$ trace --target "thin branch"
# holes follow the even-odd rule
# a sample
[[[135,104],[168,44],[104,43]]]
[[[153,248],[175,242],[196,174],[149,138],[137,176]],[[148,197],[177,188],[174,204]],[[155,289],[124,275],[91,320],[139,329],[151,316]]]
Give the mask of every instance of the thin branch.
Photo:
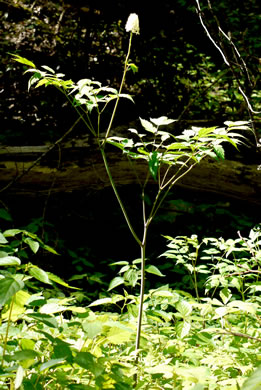
[[[128,68],[128,62],[130,54],[131,49],[132,37],[133,33],[131,31],[130,35],[128,49],[128,51],[125,59],[124,68],[123,74],[119,90],[114,107],[106,133],[105,137],[103,141],[103,147],[105,147],[106,142],[109,135],[116,112],[118,105],[120,97],[119,95],[121,94],[123,86],[125,82],[126,75]]]
[[[204,23],[203,19],[201,15],[202,15],[201,6],[200,8],[199,0],[196,0],[197,6],[197,11],[201,24],[210,40],[220,53],[226,65],[230,66],[230,65],[225,56],[222,50],[221,49],[214,40],[210,34],[205,24]]]
[[[32,168],[36,165],[50,152],[57,146],[73,131],[75,127],[82,118],[80,117],[77,118],[77,119],[68,131],[67,131],[56,141],[43,153],[36,159],[32,165],[27,168],[27,169],[17,176],[10,182],[4,187],[1,190],[0,188],[0,193],[3,192],[9,188],[15,183],[28,173]]]
[[[247,107],[251,125],[254,136],[255,136],[256,146],[261,146],[258,137],[254,121],[253,114],[260,114],[261,112],[257,111],[254,111],[245,92],[243,90],[241,83],[235,70],[232,62],[229,58],[225,51],[221,38],[220,39],[219,46],[212,37],[207,27],[202,18],[202,13],[200,5],[199,0],[195,0],[197,5],[196,8],[201,24],[210,40],[218,50],[222,56],[225,63],[230,69],[235,80],[238,86],[239,91],[244,100]],[[242,70],[242,64],[248,80],[252,87],[252,84],[247,67],[238,50],[230,37],[225,33],[221,27],[218,19],[213,10],[210,0],[207,0],[208,6],[216,23],[219,33],[223,35],[228,41],[231,46],[236,58],[236,64]],[[241,66],[238,60],[242,61],[241,62]]]
[[[253,337],[254,336],[249,336],[249,335],[238,332],[226,330],[219,330],[221,331],[217,331],[217,333],[224,334],[232,335],[245,338],[255,340],[261,342],[261,338]]]

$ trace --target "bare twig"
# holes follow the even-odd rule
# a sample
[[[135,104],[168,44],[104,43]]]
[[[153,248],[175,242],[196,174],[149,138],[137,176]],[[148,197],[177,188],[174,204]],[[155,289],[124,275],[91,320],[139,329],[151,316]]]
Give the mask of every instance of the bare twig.
[[[218,44],[215,40],[210,33],[208,28],[206,24],[203,19],[203,14],[200,5],[199,0],[195,0],[196,2],[196,10],[198,14],[200,22],[206,33],[208,37],[213,44],[220,53],[222,57],[224,62],[230,69],[234,79],[236,82],[240,93],[243,98],[247,108],[253,133],[255,137],[256,144],[257,148],[261,146],[258,135],[256,130],[254,121],[253,114],[260,114],[261,112],[253,109],[248,97],[237,74],[235,69],[235,64],[243,71],[246,75],[249,85],[253,88],[253,84],[250,78],[248,70],[245,62],[241,56],[236,46],[229,35],[224,32],[216,15],[213,10],[210,0],[207,0],[208,7],[215,21],[219,35]],[[229,44],[231,46],[235,61],[235,63],[230,59],[226,51],[222,41],[221,36],[225,37],[226,40]]]
[[[20,174],[18,175],[4,187],[1,190],[0,188],[0,193],[3,192],[9,188],[15,183],[21,179],[24,176],[35,166],[50,152],[57,146],[70,134],[81,119],[81,117],[78,117],[78,118],[70,128],[69,130],[68,130],[56,141],[43,153],[25,170]]]

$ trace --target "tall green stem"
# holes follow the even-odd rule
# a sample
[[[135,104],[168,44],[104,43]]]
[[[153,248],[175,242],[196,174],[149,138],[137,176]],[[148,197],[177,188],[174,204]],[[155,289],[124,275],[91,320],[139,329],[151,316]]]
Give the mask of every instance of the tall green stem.
[[[10,306],[9,311],[8,321],[6,330],[4,342],[3,351],[1,366],[3,367],[4,365],[4,360],[6,352],[6,348],[7,344],[9,330],[11,322],[11,319],[14,302],[15,296],[15,294],[12,298]]]
[[[131,49],[132,37],[133,33],[131,31],[130,35],[128,49],[128,51],[125,59],[124,68],[123,74],[119,90],[114,107],[111,117],[106,133],[103,143],[104,147],[105,146],[107,138],[108,138],[112,125],[116,112],[118,105],[123,86],[125,81],[126,75],[128,68],[128,62],[130,54]]]
[[[122,211],[129,229],[139,246],[140,245],[142,244],[135,231],[131,224],[130,220],[127,213],[122,201],[120,197],[113,179],[111,174],[110,169],[108,164],[106,155],[103,147],[100,148],[105,168],[112,187],[115,195]]]
[[[140,342],[141,334],[142,319],[143,313],[144,300],[145,282],[145,276],[146,254],[146,250],[147,236],[149,224],[148,220],[144,225],[143,239],[140,245],[141,255],[141,282],[140,287],[139,302],[139,306],[138,319],[136,335],[135,352],[136,356],[135,361],[136,365],[137,365],[139,357]],[[136,388],[138,380],[138,376],[137,371],[134,377],[134,385]]]

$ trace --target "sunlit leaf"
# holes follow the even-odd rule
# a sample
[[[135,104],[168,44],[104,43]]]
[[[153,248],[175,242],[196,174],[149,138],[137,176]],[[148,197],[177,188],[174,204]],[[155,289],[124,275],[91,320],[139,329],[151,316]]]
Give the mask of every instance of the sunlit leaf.
[[[140,118],[139,118],[142,125],[145,130],[152,133],[156,133],[157,129],[152,123],[144,119]]]
[[[167,275],[162,274],[160,270],[157,267],[153,265],[148,265],[150,266],[146,267],[145,271],[152,274],[163,277]]]
[[[134,101],[131,95],[127,94],[119,94],[118,96],[122,98],[124,98],[128,99],[134,103]]]
[[[106,304],[111,304],[112,302],[112,298],[103,298],[96,300],[87,306],[89,307],[101,305]]]
[[[176,304],[176,308],[178,311],[183,317],[187,317],[191,314],[192,310],[192,305],[188,302],[184,300],[181,301]]]
[[[5,237],[1,232],[0,235],[0,244],[4,244],[8,243],[8,242]]]
[[[7,256],[5,257],[0,257],[0,266],[5,266],[9,265],[7,266],[14,265],[20,265],[21,263],[20,259],[14,256]]]
[[[59,358],[57,359],[52,359],[40,365],[40,369],[39,367],[40,372],[55,366],[63,364],[65,361],[65,359],[63,358]]]
[[[13,60],[25,65],[29,66],[30,67],[35,68],[36,66],[35,67],[34,63],[27,59],[16,54],[9,53],[14,57],[16,58],[13,58]]]
[[[161,156],[161,154],[155,151],[151,153],[150,154],[148,163],[149,165],[149,170],[152,176],[155,181],[157,180],[157,176],[159,165],[159,156]]]
[[[67,308],[66,306],[60,305],[57,303],[46,303],[48,304],[44,304],[40,309],[40,313],[47,314],[52,314],[62,312],[66,310]]]
[[[24,282],[20,280],[16,279],[12,277],[6,277],[0,280],[0,306],[2,306],[12,297],[20,290],[24,289]]]
[[[224,160],[225,158],[225,152],[223,147],[221,146],[223,145],[217,145],[213,147],[213,149],[218,159]]]
[[[34,252],[32,253],[37,253],[38,250],[40,246],[39,242],[32,239],[33,238],[28,237],[26,238],[25,238],[24,242],[29,245],[30,249]]]
[[[61,285],[68,288],[73,289],[79,290],[78,289],[80,288],[74,287],[72,286],[67,283],[61,279],[61,278],[54,274],[50,272],[46,272],[46,273],[48,276],[49,280]]]
[[[14,360],[21,361],[26,360],[33,359],[39,356],[37,352],[31,349],[29,349],[25,350],[16,352],[12,355],[12,359]]]
[[[150,367],[144,367],[145,372],[151,374],[160,374],[165,378],[169,379],[173,378],[174,372],[174,366],[165,364],[157,364],[156,366]]]
[[[55,317],[52,316],[47,314],[35,313],[28,313],[27,316],[31,317],[37,321],[37,322],[39,321],[45,324],[50,327],[55,328],[59,327],[58,326],[58,324],[55,318]]]
[[[41,67],[46,70],[53,74],[55,74],[55,71],[51,68],[49,66],[43,65]]]
[[[186,320],[182,321],[181,321],[176,324],[176,328],[177,336],[181,338],[182,338],[186,337],[189,333],[191,328],[191,323],[188,321],[184,321]]]
[[[254,370],[252,374],[246,379],[242,386],[241,390],[257,390],[261,389],[261,366],[260,366],[255,370]]]
[[[9,229],[5,231],[3,232],[5,233],[3,233],[5,237],[13,237],[18,234],[21,233],[23,233],[23,230],[19,229]],[[0,232],[0,236],[1,238],[1,234]]]
[[[44,78],[42,79],[36,84],[35,88],[37,88],[43,85],[46,85],[51,81],[45,78]]]
[[[14,386],[15,389],[19,389],[20,385],[21,386],[25,372],[22,366],[19,365],[17,370],[15,379]]]
[[[103,323],[102,322],[97,320],[98,321],[91,321],[85,320],[82,325],[84,330],[86,333],[88,337],[88,338],[92,339],[98,335],[99,333],[100,335],[103,325]]]
[[[121,344],[125,342],[129,341],[132,335],[132,330],[127,328],[125,329],[114,326],[115,327],[111,327],[106,337],[108,342],[116,345]]]
[[[19,290],[14,296],[12,302],[12,306],[9,305],[9,309],[7,311],[2,314],[2,318],[5,319],[11,318],[9,319],[14,322],[15,320],[16,322],[19,317],[19,315],[23,314],[25,311],[25,305],[30,297],[29,293],[23,290]]]
[[[221,290],[219,294],[222,300],[223,304],[227,304],[229,300],[230,300],[232,296],[231,291],[227,288],[225,288]]]
[[[132,70],[133,73],[137,73],[138,71],[138,66],[137,66],[133,63],[128,63],[128,67]]]
[[[124,278],[122,277],[116,277],[110,282],[108,290],[109,291],[117,287],[122,284],[124,284]]]
[[[49,278],[47,273],[39,267],[33,266],[29,268],[29,274],[38,280],[44,283],[49,284],[51,285],[52,283]]]
[[[104,368],[103,365],[99,364],[98,363],[96,359],[91,353],[87,352],[78,352],[74,360],[74,362],[78,364],[81,367],[91,372],[96,376],[94,377],[99,377],[104,372]]]
[[[208,128],[203,128],[199,129],[198,134],[197,132],[197,137],[200,138],[205,137],[210,134],[213,133],[213,132],[216,128],[216,126]]]
[[[154,125],[159,126],[165,125],[165,126],[175,122],[178,120],[169,119],[165,116],[162,116],[158,118],[150,118],[150,120]]]

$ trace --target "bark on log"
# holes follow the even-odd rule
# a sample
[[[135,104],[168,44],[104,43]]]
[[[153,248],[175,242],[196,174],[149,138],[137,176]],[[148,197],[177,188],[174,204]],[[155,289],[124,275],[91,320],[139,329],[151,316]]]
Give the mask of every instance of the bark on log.
[[[97,190],[109,186],[109,181],[99,152],[95,146],[80,143],[73,146],[69,145],[62,147],[57,147],[43,157],[37,164],[33,165],[38,158],[48,151],[49,146],[25,147],[1,147],[0,152],[0,194],[6,192],[19,195],[46,195],[49,191],[56,192],[71,192],[75,190]],[[178,182],[177,186],[193,190],[219,194],[229,197],[248,201],[250,203],[261,205],[261,172],[258,167],[261,156],[257,154],[250,164],[240,161],[225,160],[223,163],[212,160],[205,160],[197,166],[187,175]],[[144,178],[147,168],[146,163],[136,162],[131,166],[126,158],[115,149],[108,147],[108,159],[116,185],[120,186],[133,184],[137,183],[137,176]],[[136,173],[132,172],[134,167]],[[253,149],[252,153],[256,153]]]

